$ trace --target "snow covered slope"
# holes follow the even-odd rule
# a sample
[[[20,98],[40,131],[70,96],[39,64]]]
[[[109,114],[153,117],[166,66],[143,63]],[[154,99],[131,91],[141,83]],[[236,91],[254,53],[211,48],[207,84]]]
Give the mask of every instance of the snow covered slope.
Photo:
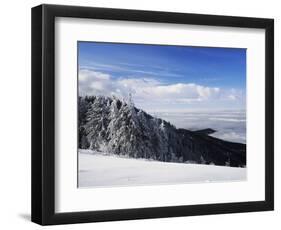
[[[189,161],[206,164],[213,164],[223,166],[227,165],[235,167],[246,167],[246,145],[242,143],[235,143],[226,141],[210,136],[204,132],[198,132],[180,128],[177,128],[172,124],[160,118],[154,117],[142,110],[135,107],[132,101],[122,100],[115,97],[93,96],[91,97],[79,97],[79,148],[84,149],[90,149],[101,152],[106,152],[122,156],[127,156],[133,158],[139,158],[152,159],[164,162],[175,162],[179,163]]]
[[[172,163],[153,161],[145,159],[138,159],[126,158],[114,155],[108,155],[90,150],[79,150],[79,177],[78,181],[79,187],[116,186],[152,185],[159,184],[193,183],[210,182],[239,181],[246,180],[246,168],[239,168],[222,166],[194,164]]]

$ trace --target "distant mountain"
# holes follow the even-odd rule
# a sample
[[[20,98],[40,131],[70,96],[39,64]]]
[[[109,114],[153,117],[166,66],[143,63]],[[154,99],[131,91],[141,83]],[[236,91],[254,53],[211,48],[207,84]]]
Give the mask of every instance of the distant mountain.
[[[198,134],[203,134],[208,135],[216,132],[217,131],[210,128],[205,128],[207,129],[204,129],[193,131]]]
[[[207,128],[207,129],[196,131],[192,131],[184,129],[178,129],[167,121],[152,116],[142,110],[135,107],[132,101],[127,102],[114,97],[92,96],[90,97],[79,97],[79,148],[84,149],[88,149],[136,158],[141,158],[152,159],[165,162],[190,162],[204,164],[226,165],[236,167],[242,167],[246,166],[246,145],[244,144],[229,142],[207,135],[216,131]]]

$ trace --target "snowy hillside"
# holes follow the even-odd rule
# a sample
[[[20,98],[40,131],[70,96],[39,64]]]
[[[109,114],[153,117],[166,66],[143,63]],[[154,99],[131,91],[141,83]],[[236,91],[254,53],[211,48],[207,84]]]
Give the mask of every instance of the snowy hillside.
[[[224,166],[242,167],[246,167],[246,145],[244,144],[229,142],[213,137],[204,132],[197,132],[181,128],[177,128],[172,124],[163,119],[152,116],[141,109],[135,107],[132,100],[119,99],[115,97],[95,96],[90,97],[79,97],[79,148],[83,149],[87,149],[135,158],[139,158],[152,159],[164,162],[172,162],[183,163],[187,161],[191,161],[201,164],[212,164]]]
[[[150,185],[159,184],[193,183],[208,182],[237,181],[246,180],[246,168],[239,168],[222,166],[206,165],[193,164],[171,163],[140,159],[135,159],[122,157],[114,155],[107,155],[90,150],[79,150],[79,172],[78,187],[85,187],[110,186]]]

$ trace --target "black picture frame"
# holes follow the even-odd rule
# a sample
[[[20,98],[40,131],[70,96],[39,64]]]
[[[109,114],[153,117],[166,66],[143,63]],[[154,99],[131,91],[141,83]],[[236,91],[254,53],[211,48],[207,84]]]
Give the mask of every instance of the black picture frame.
[[[42,225],[65,224],[91,222],[170,217],[245,212],[274,210],[274,205],[274,19],[238,17],[162,12],[101,8],[85,7],[54,5],[40,5],[32,8],[32,210],[32,221]],[[265,108],[266,112],[265,143],[265,201],[195,205],[164,207],[96,211],[61,213],[55,213],[55,49],[54,42],[55,32],[54,28],[56,17],[120,20],[130,21],[164,23],[222,26],[248,28],[260,28],[265,29],[265,77],[266,103]]]

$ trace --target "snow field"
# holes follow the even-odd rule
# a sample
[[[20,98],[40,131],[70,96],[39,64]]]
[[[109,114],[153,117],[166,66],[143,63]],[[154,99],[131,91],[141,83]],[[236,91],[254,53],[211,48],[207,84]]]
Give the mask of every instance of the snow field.
[[[127,158],[114,155],[110,155],[89,150],[79,150],[79,162],[78,187],[100,187],[123,186],[149,185],[164,184],[196,183],[211,182],[220,182],[239,181],[246,180],[247,168],[239,168],[222,166],[194,164],[174,163],[170,163],[140,159]]]

